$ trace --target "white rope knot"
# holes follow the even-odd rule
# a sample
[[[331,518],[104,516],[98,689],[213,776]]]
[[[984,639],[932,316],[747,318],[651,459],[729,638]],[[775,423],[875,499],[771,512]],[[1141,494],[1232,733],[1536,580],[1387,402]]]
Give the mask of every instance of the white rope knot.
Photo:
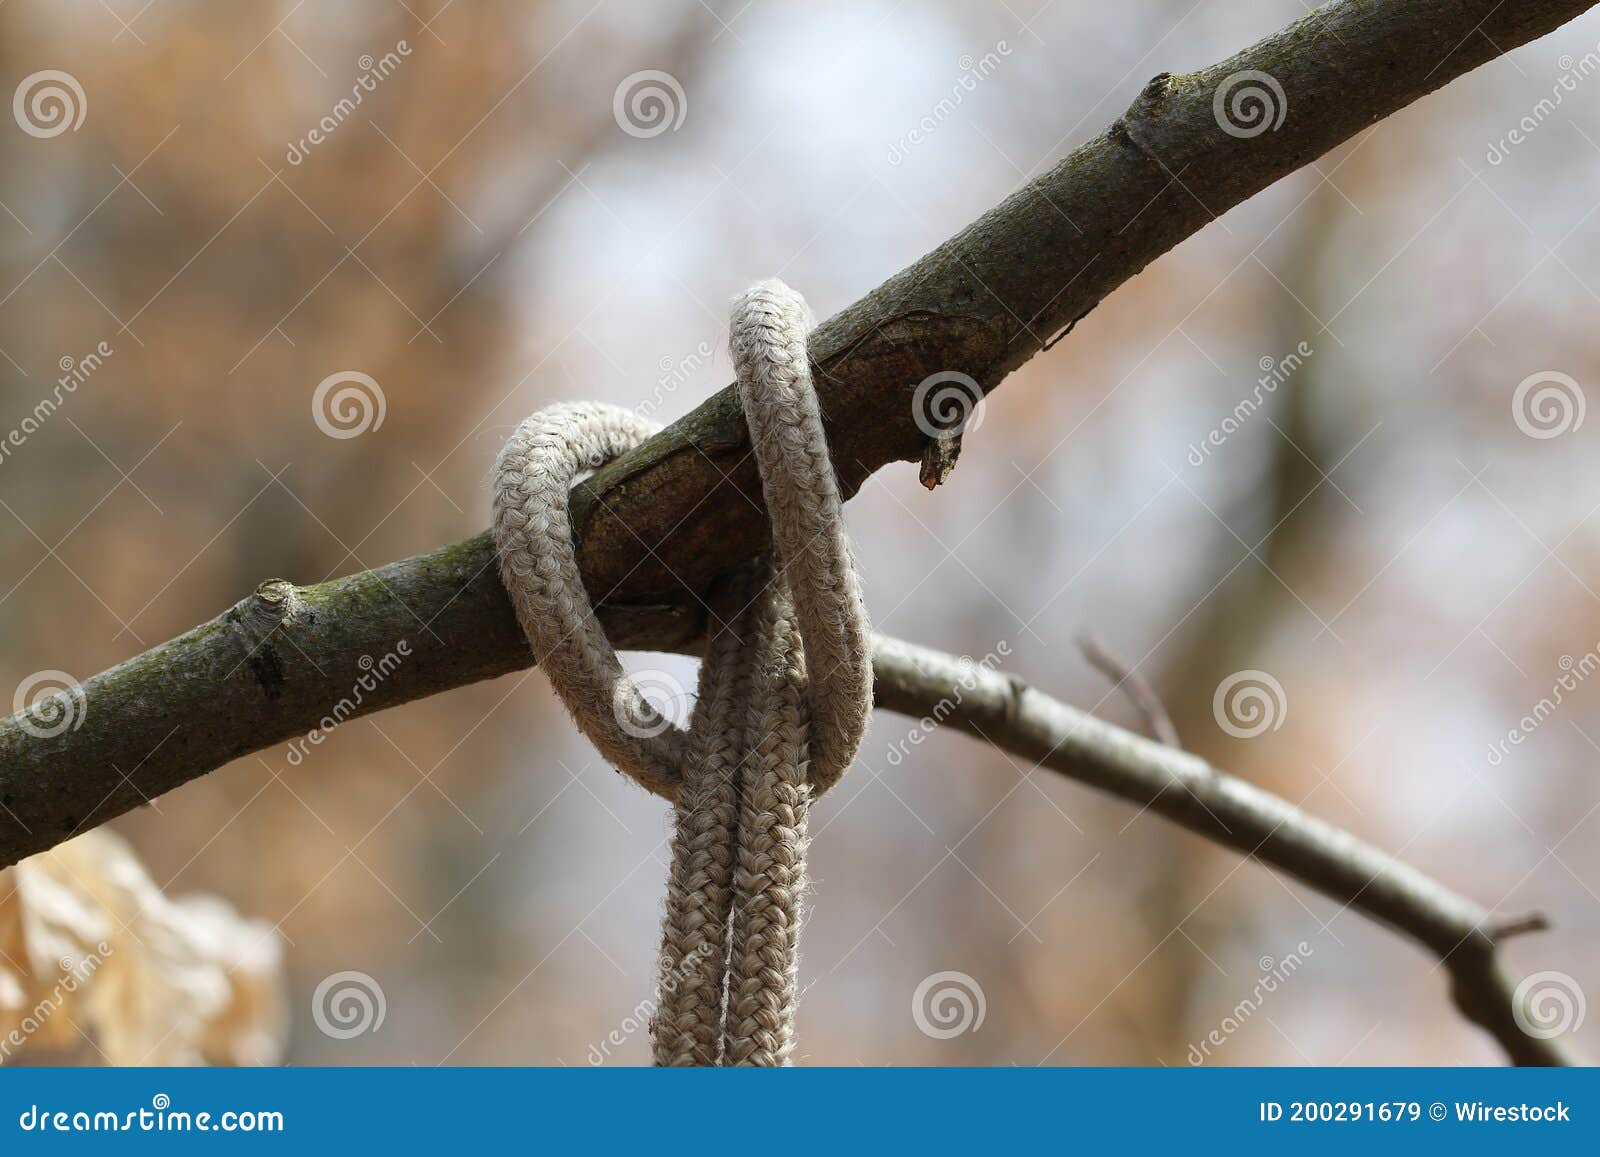
[[[495,475],[494,524],[501,575],[536,658],[577,723],[605,757],[645,787],[676,803],[676,826],[661,955],[653,1047],[657,1064],[786,1064],[792,1053],[800,911],[809,802],[840,778],[859,746],[871,708],[870,635],[807,356],[808,309],[800,295],[776,280],[759,283],[733,303],[730,340],[738,387],[770,517],[774,551],[717,584],[711,595],[707,643],[688,733],[662,720],[623,669],[598,621],[578,570],[567,506],[572,479],[645,441],[658,427],[625,410],[589,402],[552,406],[525,420],[502,450]]]

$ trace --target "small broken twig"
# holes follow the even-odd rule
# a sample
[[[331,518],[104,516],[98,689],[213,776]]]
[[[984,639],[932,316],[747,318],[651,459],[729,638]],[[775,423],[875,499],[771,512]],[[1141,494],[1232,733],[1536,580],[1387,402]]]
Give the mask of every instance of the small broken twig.
[[[1115,658],[1093,636],[1083,635],[1077,640],[1080,650],[1087,662],[1110,681],[1114,690],[1120,690],[1144,718],[1151,735],[1165,745],[1182,750],[1182,745],[1177,730],[1159,697],[1147,681],[1133,670]]]

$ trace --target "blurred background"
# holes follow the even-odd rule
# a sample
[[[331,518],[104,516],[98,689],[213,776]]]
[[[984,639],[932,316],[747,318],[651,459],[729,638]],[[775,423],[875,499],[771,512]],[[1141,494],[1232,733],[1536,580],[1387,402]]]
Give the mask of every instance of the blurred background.
[[[214,615],[270,576],[311,583],[429,549],[485,527],[492,456],[520,417],[554,399],[596,398],[676,419],[729,380],[725,303],[754,279],[781,275],[829,316],[1106,127],[1153,74],[1209,65],[1304,13],[1301,3],[866,3],[352,0],[329,4],[13,0],[0,9],[5,91],[44,69],[71,74],[85,109],[74,132],[0,131],[0,429],[18,428],[69,371],[80,376],[51,417],[0,458],[0,689],[50,668],[84,678]],[[1004,645],[1003,669],[1129,727],[1142,721],[1077,652],[1085,628],[1158,688],[1188,748],[1397,854],[1498,913],[1546,912],[1555,928],[1510,943],[1512,965],[1600,986],[1600,679],[1584,682],[1600,646],[1600,420],[1581,421],[1600,364],[1589,327],[1600,299],[1600,77],[1592,75],[1600,18],[1590,15],[1425,99],[1232,212],[1143,272],[994,394],[950,484],[929,495],[906,464],[877,474],[847,511],[878,629],[979,659]],[[811,862],[816,888],[802,949],[802,1064],[1333,1064],[1500,1063],[1496,1046],[1452,1012],[1445,975],[1428,955],[1315,894],[1133,809],[951,733],[906,748],[913,721],[880,713],[850,779],[818,805]],[[522,673],[345,725],[296,766],[286,745],[239,761],[115,823],[168,891],[213,893],[273,926],[289,970],[292,1064],[644,1063],[669,815],[593,756],[538,675]],[[335,1040],[310,1015],[317,983],[344,969],[370,974],[387,1001],[380,1030]],[[369,375],[384,396],[383,420],[354,437],[328,437],[312,412],[317,384],[345,370]],[[1264,732],[1219,723],[1213,695],[1239,671],[1263,672],[1281,689]],[[983,1022],[946,1037],[912,1007],[937,972],[964,973]],[[615,103],[627,77],[665,72],[669,125]],[[1294,959],[1292,975],[1259,1001],[1260,982]],[[1600,1012],[1575,1035],[1600,1054]],[[686,660],[644,658],[692,679]]]

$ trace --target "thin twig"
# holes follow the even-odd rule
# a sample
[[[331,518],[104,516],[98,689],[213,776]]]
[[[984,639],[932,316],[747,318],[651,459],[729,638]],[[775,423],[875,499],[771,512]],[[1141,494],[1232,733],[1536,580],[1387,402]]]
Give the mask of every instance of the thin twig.
[[[1541,913],[1533,912],[1491,923],[1485,930],[1498,944],[1513,937],[1550,930],[1550,923],[1547,917]]]
[[[1159,696],[1143,677],[1114,657],[1093,636],[1085,635],[1078,640],[1080,650],[1086,660],[1112,684],[1113,689],[1121,691],[1144,718],[1151,733],[1160,743],[1181,750],[1182,746],[1177,730]]]
[[[1196,756],[1138,736],[1063,703],[1009,675],[963,662],[947,653],[876,635],[874,661],[879,706],[912,715],[928,715],[934,702],[942,705],[942,722],[1069,777],[1123,799],[1282,872],[1427,947],[1452,977],[1454,1000],[1464,1015],[1491,1033],[1516,1064],[1559,1065],[1583,1063],[1565,1041],[1530,1037],[1521,1029],[1513,1002],[1516,985],[1496,949],[1508,931],[1488,911],[1403,862],[1304,812],[1279,797],[1216,768]],[[1511,931],[1532,931],[1543,924],[1533,918],[1514,921]]]

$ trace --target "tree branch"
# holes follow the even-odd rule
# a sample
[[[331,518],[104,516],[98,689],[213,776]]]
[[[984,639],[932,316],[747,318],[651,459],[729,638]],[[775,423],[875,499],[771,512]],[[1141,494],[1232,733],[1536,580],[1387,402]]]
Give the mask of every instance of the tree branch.
[[[1122,118],[949,241],[819,327],[811,346],[832,452],[847,496],[885,463],[922,458],[927,441],[912,410],[915,385],[937,371],[962,371],[988,391],[1128,278],[1219,214],[1374,122],[1500,53],[1540,36],[1590,7],[1593,0],[1343,0],[1329,5],[1225,61],[1192,75],[1155,77]],[[87,681],[66,728],[46,738],[25,714],[0,721],[0,865],[52,846],[233,759],[320,726],[527,666],[531,659],[497,575],[487,534],[385,567],[302,590],[276,579],[216,619]],[[702,593],[715,577],[766,546],[767,532],[743,420],[731,386],[573,492],[581,569],[618,646],[689,649],[702,630]],[[1156,810],[1228,845],[1248,851],[1402,928],[1440,954],[1455,977],[1458,1003],[1521,1060],[1551,1062],[1557,1050],[1517,1032],[1482,911],[1346,836],[1297,815],[1284,804],[1197,762],[1083,716],[1049,764]],[[1287,110],[1279,127],[1248,138],[1225,131],[1212,105],[1223,82],[1243,70],[1268,73],[1283,90]],[[1057,703],[1043,716],[1018,714],[1023,739],[1069,710]],[[1231,832],[1272,834],[1259,848],[1231,841]],[[1024,694],[1016,700],[1041,712],[1049,700]],[[390,670],[382,657],[404,653]]]
[[[1583,1063],[1558,1039],[1537,1039],[1522,1032],[1513,1013],[1514,981],[1497,954],[1500,939],[1545,927],[1542,917],[1526,916],[1504,921],[1406,864],[1241,779],[1223,773],[1197,757],[1133,734],[1045,695],[1016,678],[930,649],[879,635],[875,639],[876,704],[889,710],[933,719],[1154,812],[1194,832],[1274,868],[1420,943],[1438,957],[1452,978],[1453,998],[1464,1015],[1490,1032],[1516,1064],[1561,1065]]]
[[[833,459],[847,498],[883,464],[922,459],[929,441],[914,419],[914,388],[934,372],[963,372],[988,391],[1145,266],[1237,204],[1449,80],[1564,23],[1593,5],[1591,0],[1345,0],[1327,5],[1228,59],[1194,74],[1156,76],[1119,120],[951,239],[818,327],[810,343]],[[761,548],[767,539],[759,486],[735,392],[729,387],[629,457],[601,471],[574,498],[574,525],[580,528],[580,561],[591,591],[611,605],[671,605],[692,634],[699,630],[700,597],[712,579]],[[1284,117],[1278,128],[1243,138],[1223,129],[1214,103],[1225,80],[1250,71],[1269,75],[1283,91]]]

